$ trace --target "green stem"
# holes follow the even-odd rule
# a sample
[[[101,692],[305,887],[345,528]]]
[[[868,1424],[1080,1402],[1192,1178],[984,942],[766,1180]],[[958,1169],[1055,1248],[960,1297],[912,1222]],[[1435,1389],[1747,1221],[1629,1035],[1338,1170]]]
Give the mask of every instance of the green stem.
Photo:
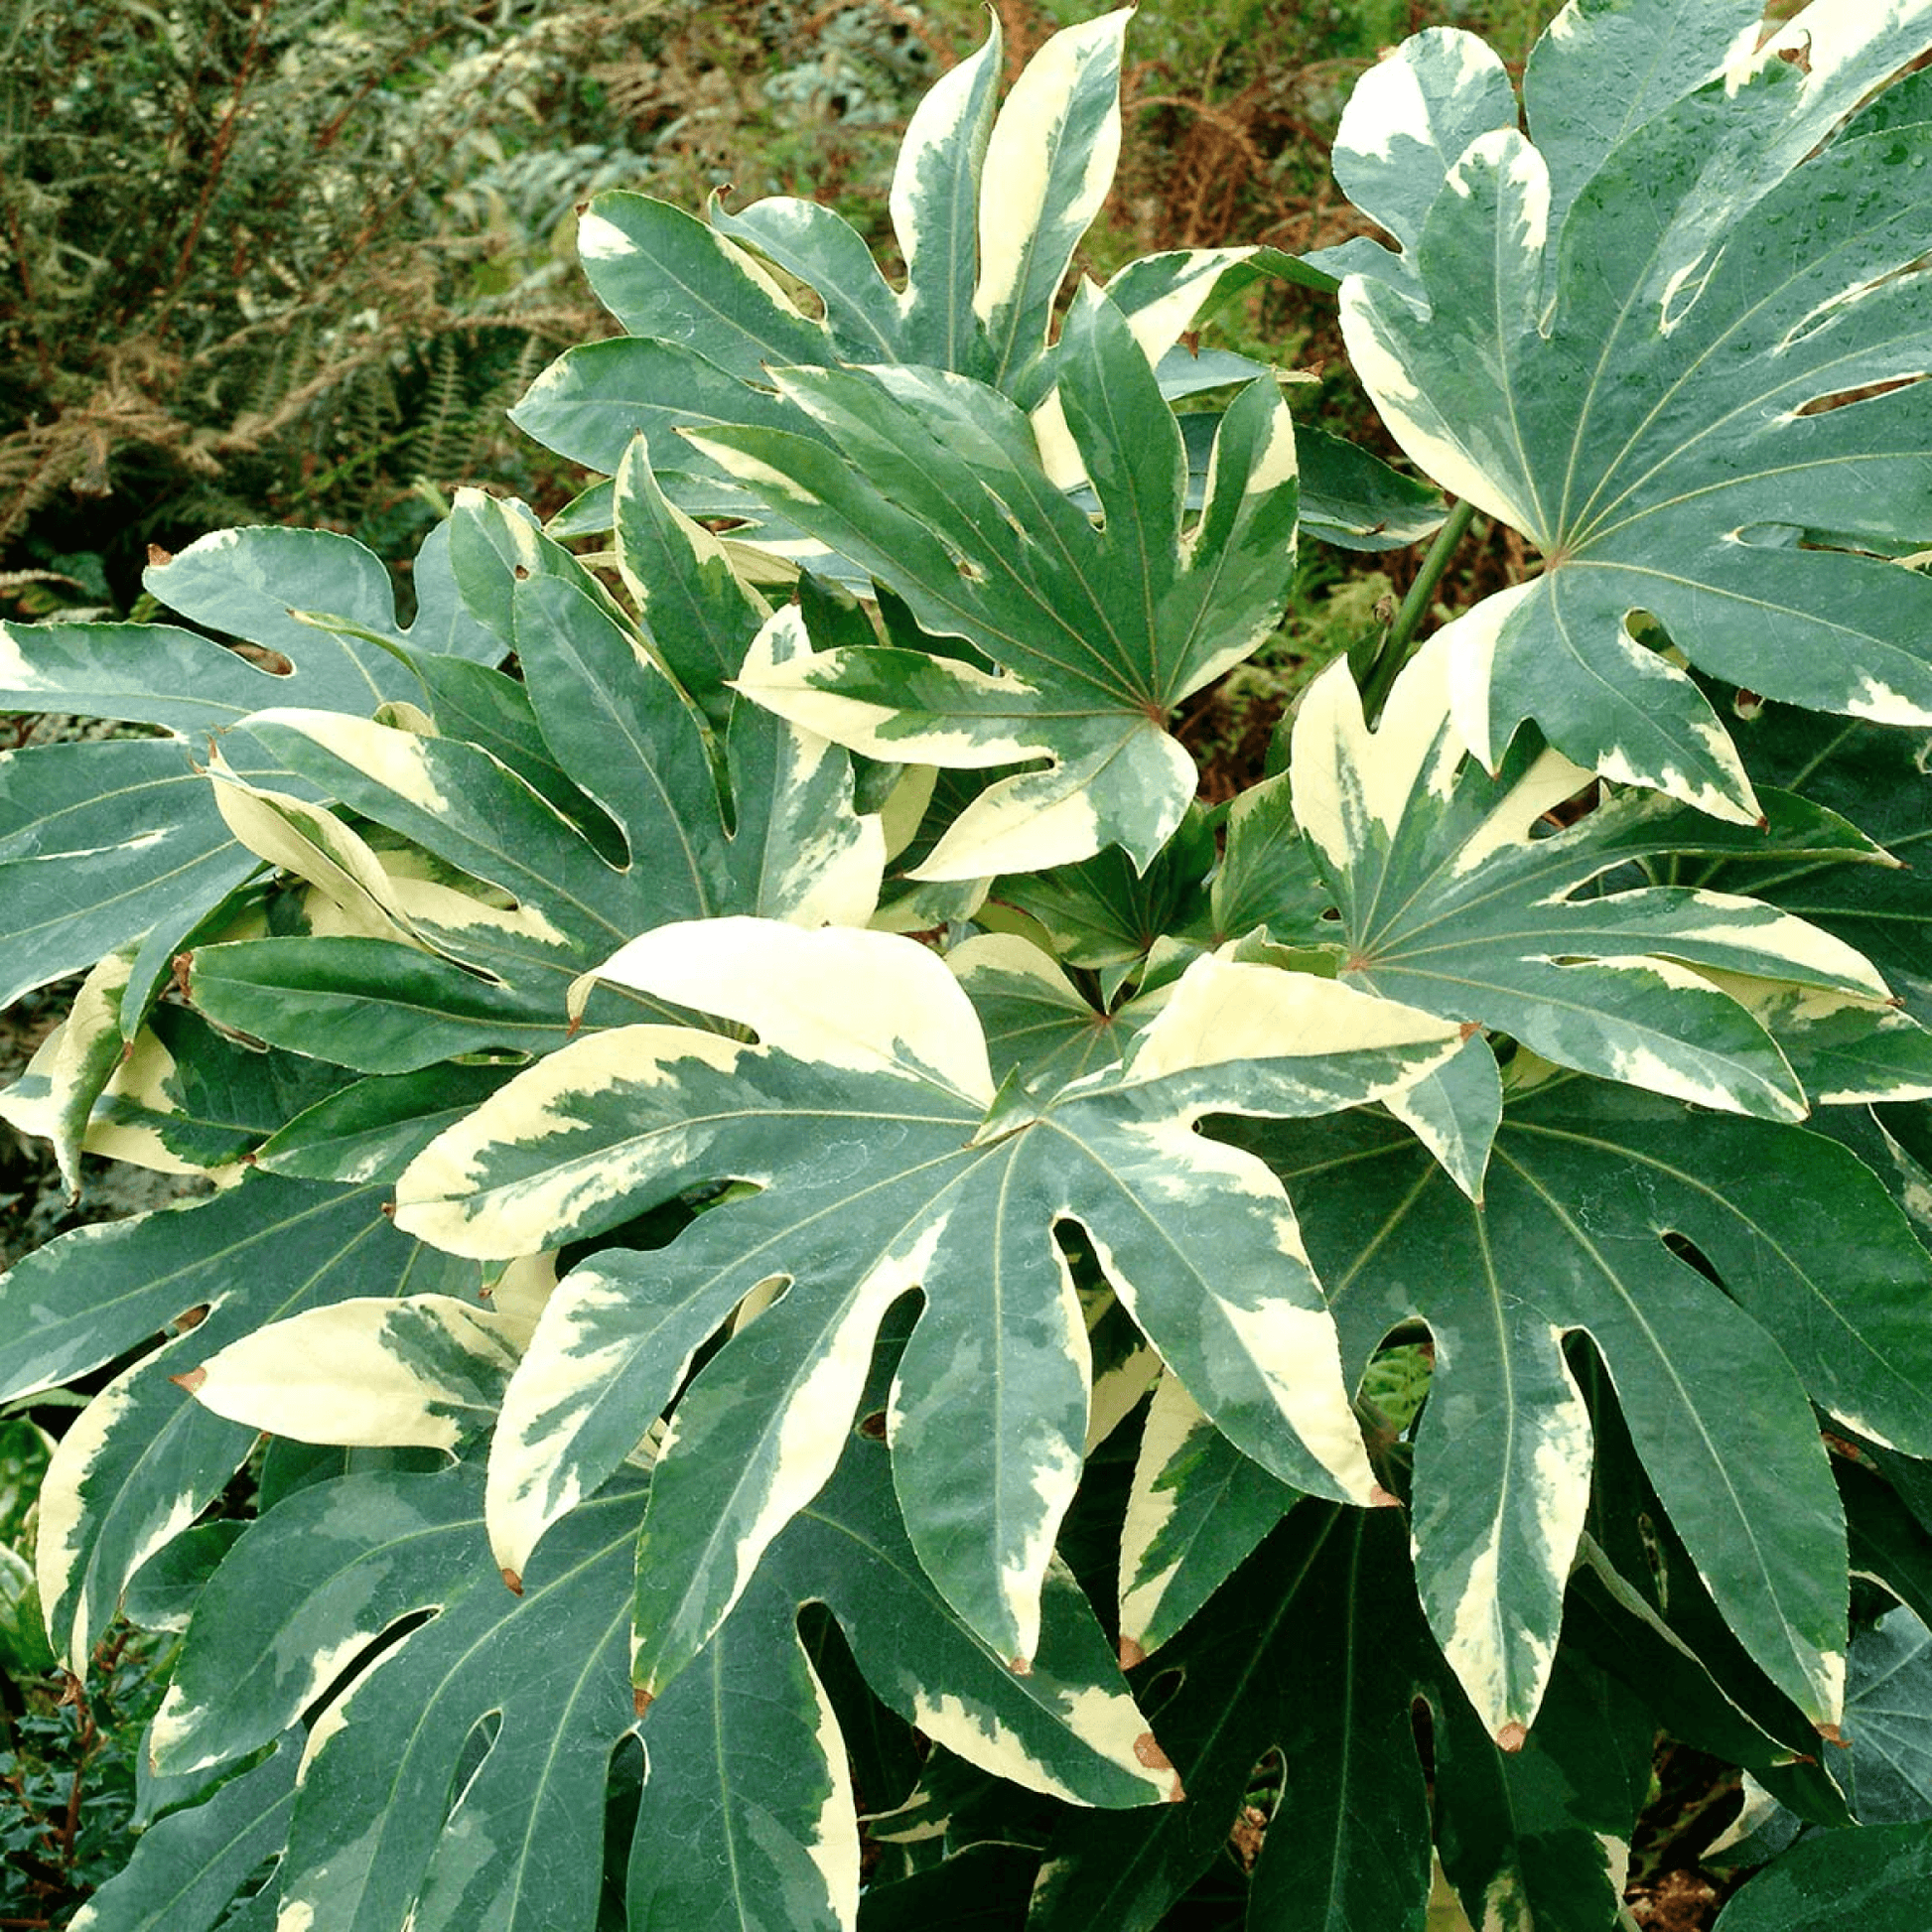
[[[1402,603],[1365,683],[1362,695],[1364,714],[1371,722],[1378,717],[1399,671],[1413,653],[1416,635],[1449,561],[1473,520],[1476,508],[1464,498],[1455,502],[1436,535]]]

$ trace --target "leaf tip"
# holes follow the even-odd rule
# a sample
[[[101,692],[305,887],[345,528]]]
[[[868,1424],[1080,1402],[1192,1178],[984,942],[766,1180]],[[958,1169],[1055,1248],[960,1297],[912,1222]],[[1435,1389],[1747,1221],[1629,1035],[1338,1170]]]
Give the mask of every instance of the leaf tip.
[[[1369,1506],[1376,1508],[1398,1508],[1402,1505],[1399,1497],[1378,1483],[1371,1485],[1369,1496]]]
[[[1172,1761],[1151,1730],[1142,1732],[1135,1740],[1132,1748],[1137,1761],[1149,1770],[1173,1773],[1173,1767]],[[1185,1796],[1178,1777],[1171,1775],[1168,1781],[1166,1803],[1179,1803]]]
[[[1144,1647],[1135,1639],[1129,1636],[1123,1635],[1119,1642],[1118,1652],[1120,1665],[1124,1670],[1133,1668],[1145,1660],[1147,1653]]]
[[[655,1694],[641,1686],[633,1686],[633,1706],[636,1717],[640,1719],[644,1717],[655,1700]]]
[[[1850,1748],[1850,1740],[1837,1724],[1827,1722],[1815,1724],[1815,1728],[1820,1736],[1830,1743],[1841,1748]]]
[[[514,1594],[520,1597],[523,1593],[523,1584],[520,1574],[511,1568],[503,1567],[500,1573],[505,1587]]]
[[[1014,1676],[1025,1677],[1032,1675],[1033,1663],[1032,1658],[1022,1655],[1017,1655],[1008,1660],[1008,1668]]]
[[[1482,1031],[1480,1023],[1465,1021],[1459,1024],[1458,1033],[1460,1041],[1465,1042]]]
[[[182,1374],[168,1378],[191,1396],[196,1395],[207,1379],[206,1367],[198,1366]]]
[[[1495,1741],[1499,1749],[1507,1753],[1514,1754],[1522,1750],[1528,1738],[1528,1728],[1520,1722],[1512,1721],[1503,1725],[1495,1733]]]

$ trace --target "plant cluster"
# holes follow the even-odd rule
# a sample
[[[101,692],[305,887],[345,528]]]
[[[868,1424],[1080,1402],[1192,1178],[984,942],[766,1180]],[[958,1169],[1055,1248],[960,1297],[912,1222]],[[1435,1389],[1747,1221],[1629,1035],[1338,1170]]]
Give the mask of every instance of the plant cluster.
[[[1739,1856],[1772,1861],[1725,1911],[1725,1932],[1824,1932],[1926,1876],[1928,1781],[1887,1721],[1932,1623],[1932,996],[1915,852],[1932,834],[1932,447],[1923,417],[1932,0],[1819,4],[1769,29],[1750,0],[1571,0],[1522,74],[1456,28],[1414,36],[1354,89],[1333,154],[1337,182],[1375,229],[1324,253],[1185,247],[1062,288],[1115,174],[1124,11],[1052,35],[999,100],[1000,31],[923,98],[888,198],[902,279],[830,207],[779,195],[698,216],[632,191],[599,195],[577,230],[586,274],[622,333],[569,349],[527,391],[515,420],[598,480],[555,517],[467,490],[418,551],[409,624],[375,556],[326,530],[231,529],[154,563],[147,588],[180,622],[0,628],[0,703],[132,721],[159,735],[21,749],[0,764],[6,992],[85,973],[69,1014],[0,1104],[75,1176],[84,1152],[213,1178],[207,1199],[60,1237],[0,1278],[0,1399],[108,1373],[48,1467],[35,1564],[51,1641],[75,1673],[122,1604],[184,1634],[144,1756],[169,1801],[79,1928],[1157,1926],[1181,1913],[1269,1928],[1420,1929],[1435,1896],[1485,1928],[1614,1927],[1659,1730],[1749,1775]],[[1273,635],[1306,540],[1371,555],[1429,539],[1428,558],[1367,648],[1326,668],[1277,735],[1273,776],[1210,808],[1172,722]],[[1352,366],[1395,441],[1452,499],[1293,415],[1276,370],[1194,333],[1269,277],[1334,291]],[[1474,515],[1516,530],[1541,567],[1417,641]]]

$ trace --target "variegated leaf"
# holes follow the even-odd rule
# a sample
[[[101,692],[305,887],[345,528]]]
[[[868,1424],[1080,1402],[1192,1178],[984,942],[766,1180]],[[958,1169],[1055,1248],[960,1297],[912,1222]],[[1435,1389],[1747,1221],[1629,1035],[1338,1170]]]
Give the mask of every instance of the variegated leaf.
[[[1221,420],[1207,502],[1192,529],[1182,529],[1185,472],[1178,432],[1122,315],[1089,289],[1069,317],[1061,343],[1059,399],[1104,513],[1099,528],[1047,477],[1028,423],[997,392],[959,378],[908,369],[787,371],[777,379],[838,447],[775,431],[712,431],[699,442],[807,529],[902,598],[928,631],[964,637],[992,666],[886,646],[821,652],[740,686],[760,703],[871,756],[978,769],[1045,758],[1048,767],[1001,780],[969,806],[919,871],[927,879],[966,878],[1073,861],[1119,843],[1143,870],[1177,825],[1194,788],[1193,762],[1163,727],[1173,706],[1250,653],[1274,626],[1292,575],[1297,486],[1292,424],[1272,382],[1251,383]],[[1037,543],[1015,544],[1016,517],[1040,533]]]
[[[529,1313],[500,1311],[446,1295],[417,1294],[396,1298],[351,1298],[268,1322],[206,1357],[184,1380],[204,1409],[256,1430],[312,1443],[371,1447],[418,1447],[454,1450],[469,1437],[493,1427],[507,1381],[530,1336],[534,1318]]]
[[[1655,795],[1617,795],[1551,836],[1537,837],[1539,818],[1587,783],[1589,774],[1522,733],[1492,777],[1466,757],[1450,718],[1451,658],[1438,638],[1404,669],[1372,734],[1345,664],[1334,665],[1311,689],[1296,721],[1292,771],[1296,812],[1339,917],[1289,929],[1270,921],[1275,939],[1333,947],[1343,981],[1509,1034],[1556,1062],[1729,1111],[1796,1120],[1806,1111],[1805,1094],[1760,1019],[1696,969],[1751,975],[1879,1010],[1889,992],[1874,968],[1843,941],[1772,906],[1725,893],[1648,885],[1589,896],[1590,883],[1621,865],[1663,853],[1776,850],[1755,828],[1727,826]]]
[[[1119,1624],[1123,1662],[1136,1664],[1177,1632],[1263,1541],[1297,1499],[1297,1494],[1233,1449],[1170,1374],[1158,1382],[1147,1419],[1121,1533]]]
[[[1932,1446],[1932,1357],[1920,1311],[1932,1265],[1871,1172],[1837,1145],[1799,1128],[1684,1111],[1650,1097],[1573,1078],[1552,1081],[1511,1104],[1496,1140],[1480,1209],[1456,1192],[1393,1124],[1358,1115],[1324,1126],[1320,1140],[1286,1126],[1254,1131],[1295,1198],[1354,1368],[1398,1325],[1420,1317],[1435,1336],[1435,1375],[1417,1439],[1414,1511],[1419,1583],[1431,1623],[1478,1709],[1494,1728],[1531,1719],[1554,1651],[1563,1593],[1589,1492],[1592,1431],[1561,1340],[1582,1331],[1601,1354],[1648,1474],[1726,1620],[1769,1678],[1819,1724],[1834,1723],[1844,1686],[1843,1521],[1812,1416],[1813,1400],[1858,1431],[1920,1452]]]
[[[455,1291],[478,1283],[477,1272],[394,1231],[373,1188],[329,1186],[253,1174],[207,1202],[75,1230],[28,1256],[0,1279],[0,1384],[10,1395],[67,1381],[173,1326],[176,1334],[112,1380],[63,1437],[43,1489],[38,1565],[49,1621],[73,1669],[84,1669],[91,1642],[105,1626],[128,1580],[150,1555],[197,1518],[246,1457],[255,1434],[199,1408],[174,1383],[213,1351],[299,1310],[372,1292]]]
[[[1425,34],[1368,76],[1344,123],[1336,168],[1362,207],[1403,242],[1400,258],[1365,246],[1347,256],[1340,308],[1351,359],[1404,451],[1448,487],[1526,535],[1544,555],[1542,574],[1486,601],[1449,626],[1456,721],[1479,755],[1493,763],[1526,717],[1576,761],[1745,823],[1760,809],[1733,743],[1700,690],[1643,632],[1657,626],[1693,664],[1779,700],[1893,723],[1932,723],[1932,584],[1880,558],[1923,539],[1932,469],[1920,436],[1928,338],[1916,277],[1932,190],[1932,91],[1919,74],[1879,91],[1932,46],[1932,6],[1818,3],[1760,42],[1748,0],[1698,9],[1652,0],[1610,6],[1577,1],[1554,22],[1529,63],[1527,140],[1518,130],[1499,63],[1465,35]]]
[[[375,639],[494,662],[504,646],[465,617],[450,579],[446,538],[439,528],[416,561],[420,614],[412,630],[398,628],[388,572],[363,546],[328,531],[256,529],[210,535],[148,574],[149,589],[183,615],[276,654],[262,665],[191,631],[163,624],[0,625],[0,705],[72,713],[161,728],[168,739],[51,746],[0,756],[0,884],[11,912],[0,946],[0,1004],[149,934],[122,995],[122,1036],[131,1037],[180,944],[255,864],[233,843],[194,762],[207,735],[272,702],[365,711],[411,691],[411,676]],[[328,609],[352,621],[360,636],[330,634],[294,620],[290,607]],[[273,776],[272,761],[248,775]]]
[[[1297,1486],[1366,1501],[1371,1481],[1285,1200],[1258,1165],[1191,1132],[1203,1112],[1317,1113],[1395,1090],[1452,1051],[1459,1030],[1321,981],[1204,958],[1181,980],[1126,1064],[1054,1093],[995,1092],[979,1023],[958,984],[931,952],[895,936],[714,919],[645,935],[608,964],[606,975],[757,1029],[758,1047],[692,1032],[633,1028],[584,1040],[530,1069],[423,1155],[398,1184],[398,1224],[462,1253],[526,1253],[598,1231],[698,1184],[750,1179],[760,1191],[713,1208],[666,1249],[607,1252],[561,1285],[512,1387],[491,1461],[505,1564],[613,1468],[675,1390],[693,1350],[755,1290],[785,1289],[710,1360],[679,1401],[660,1462],[644,1552],[677,1549],[678,1589],[652,1601],[640,1667],[648,1687],[670,1680],[727,1612],[757,1555],[829,1473],[885,1308],[914,1287],[926,1306],[903,1358],[887,1422],[912,1542],[951,1602],[1004,1655],[1026,1660],[1035,1643],[1039,1580],[1080,1469],[1088,1394],[1084,1324],[1052,1227],[1077,1222],[1133,1316],[1202,1406],[1245,1450]]]
[[[493,1925],[547,1932],[589,1928],[597,1911],[596,1828],[613,1748],[641,1728],[648,1763],[629,1861],[631,1912],[689,1926],[853,1926],[860,1854],[842,1739],[794,1626],[802,1600],[828,1601],[880,1695],[937,1740],[1079,1803],[1142,1805],[1172,1795],[1172,1783],[1076,1590],[1060,1584],[1039,1673],[1018,1680],[953,1623],[906,1552],[881,1450],[860,1442],[836,1483],[791,1530],[707,1659],[640,1724],[623,1676],[631,1556],[643,1490],[631,1474],[580,1509],[510,1594],[486,1564],[475,1472],[350,1477],[301,1490],[249,1530],[204,1593],[152,1744],[164,1771],[219,1762],[249,1750],[361,1662],[311,1730],[278,1883],[283,1921],[371,1932]],[[433,1615],[368,1659],[387,1627],[421,1610]],[[460,1802],[426,1802],[462,1776]],[[469,1753],[492,1713],[481,1761]]]
[[[0,1116],[25,1133],[45,1135],[60,1149],[89,1153],[162,1173],[234,1176],[235,1167],[290,1115],[324,1100],[343,1084],[338,1070],[290,1053],[253,1050],[220,1035],[201,1016],[173,1004],[158,1007],[132,1042],[121,1043],[114,1000],[125,981],[126,955],[118,955],[84,985],[67,1019],[49,1036],[19,1079],[0,1095]]]
[[[729,835],[697,723],[593,595],[559,570],[515,583],[516,634],[540,729],[618,825],[631,857],[615,865],[546,798],[484,749],[335,713],[262,713],[223,741],[246,737],[479,885],[468,892],[363,857],[357,889],[396,930],[437,948],[412,952],[381,936],[240,942],[198,951],[192,983],[196,999],[217,1020],[303,1051],[340,1054],[364,1071],[394,1074],[486,1045],[542,1050],[566,1036],[570,984],[631,935],[672,918],[738,910],[798,919],[865,918],[876,897],[885,852],[878,819],[854,810],[849,760],[810,733],[756,714],[734,720],[727,753],[739,822]],[[776,665],[799,646],[795,611],[775,615],[751,644],[754,667]],[[663,1007],[613,992],[591,1014],[600,1025]],[[285,864],[303,860],[281,836],[269,848]],[[254,808],[288,817],[273,799],[254,793]]]

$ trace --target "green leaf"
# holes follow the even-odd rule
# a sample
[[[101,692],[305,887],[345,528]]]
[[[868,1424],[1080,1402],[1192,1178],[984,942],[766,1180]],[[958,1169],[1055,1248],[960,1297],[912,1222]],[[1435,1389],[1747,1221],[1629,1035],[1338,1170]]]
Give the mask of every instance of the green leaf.
[[[1530,137],[1519,134],[1495,59],[1463,36],[1421,36],[1371,74],[1337,145],[1336,166],[1363,210],[1399,236],[1403,255],[1354,251],[1339,299],[1351,358],[1396,439],[1423,470],[1535,543],[1546,563],[1539,577],[1494,596],[1449,626],[1457,724],[1480,757],[1493,762],[1525,717],[1578,762],[1746,823],[1759,809],[1732,741],[1693,681],[1641,635],[1654,622],[1695,666],[1790,703],[1892,723],[1932,723],[1932,583],[1869,553],[1922,540],[1932,468],[1912,427],[1921,419],[1926,334],[1913,269],[1923,251],[1932,128],[1922,79],[1852,112],[1932,44],[1922,9],[1818,11],[1757,47],[1748,6],[1688,11],[1663,0],[1569,9],[1538,46],[1526,89]],[[1836,533],[1823,545],[1796,541],[1805,529]]]
[[[187,742],[172,738],[58,745],[0,754],[0,888],[10,908],[7,934],[0,941],[0,998],[9,1004],[34,988],[93,964],[159,926],[181,934],[255,869],[255,859],[233,842]],[[130,1035],[156,980],[166,973],[166,958],[142,977],[142,991],[122,1037]]]
[[[1173,991],[1129,1064],[1052,1096],[996,1098],[979,1024],[957,982],[925,948],[891,935],[798,929],[732,919],[661,929],[623,949],[604,975],[757,1028],[759,1047],[686,1031],[631,1029],[582,1041],[528,1070],[423,1156],[398,1184],[398,1224],[459,1252],[529,1253],[609,1227],[681,1190],[733,1177],[762,1190],[704,1213],[670,1247],[642,1257],[611,1251],[561,1285],[511,1390],[492,1459],[492,1532],[505,1567],[622,1456],[679,1384],[692,1348],[762,1283],[789,1288],[710,1361],[682,1397],[659,1468],[645,1551],[675,1550],[676,1592],[650,1607],[639,1668],[648,1687],[670,1680],[728,1610],[755,1554],[824,1481],[886,1306],[918,1285],[927,1307],[903,1358],[888,1425],[912,1544],[962,1617],[1010,1658],[1032,1655],[1040,1576],[1081,1467],[1088,1380],[1084,1322],[1052,1227],[1077,1221],[1134,1317],[1204,1409],[1243,1449],[1298,1487],[1366,1500],[1371,1482],[1285,1201],[1263,1169],[1190,1131],[1205,1111],[1318,1113],[1398,1087],[1453,1048],[1457,1031],[1319,981],[1201,959]]]
[[[1295,724],[1292,771],[1296,810],[1340,917],[1272,936],[1336,947],[1341,977],[1412,1005],[1505,1031],[1555,1062],[1729,1111],[1796,1120],[1806,1101],[1779,1049],[1752,1013],[1692,968],[1715,969],[1839,993],[1871,1010],[1889,997],[1875,970],[1842,941],[1771,906],[1724,893],[1651,885],[1587,896],[1586,888],[1620,865],[1664,852],[1764,848],[1756,831],[1722,825],[1655,795],[1620,794],[1550,837],[1535,837],[1540,816],[1587,784],[1589,775],[1525,732],[1490,775],[1465,755],[1449,719],[1449,657],[1439,639],[1405,668],[1372,735],[1345,663],[1332,666],[1310,691]]]
[[[646,444],[634,440],[617,467],[614,515],[619,565],[643,619],[646,634],[660,661],[715,726],[726,726],[735,710],[727,684],[744,666],[747,649],[771,613],[763,598],[739,578],[718,539],[670,503],[653,470]]]
[[[392,1181],[429,1136],[457,1123],[509,1078],[514,1068],[498,1065],[456,1065],[444,1063],[414,1071],[357,1080],[291,1117],[256,1149],[254,1166],[293,1178],[344,1182]]]
[[[1592,1431],[1559,1342],[1581,1329],[1603,1357],[1647,1471],[1715,1599],[1759,1667],[1818,1724],[1835,1722],[1842,1697],[1846,1607],[1842,1516],[1807,1397],[1919,1452],[1932,1442],[1928,1345],[1920,1313],[1928,1260],[1874,1176],[1839,1146],[1797,1128],[1684,1111],[1637,1094],[1571,1079],[1519,1098],[1504,1115],[1479,1209],[1434,1172],[1395,1125],[1354,1114],[1312,1133],[1285,1126],[1265,1130],[1265,1149],[1296,1202],[1353,1370],[1395,1326],[1420,1317],[1436,1336],[1435,1377],[1416,1443],[1417,1576],[1431,1623],[1484,1718],[1497,1727],[1533,1715],[1588,1494]]]
[[[1838,1932],[1855,1923],[1865,1932],[1914,1932],[1921,1916],[1925,1885],[1932,1882],[1932,1834],[1922,1824],[1903,1824],[1863,1830],[1822,1833],[1803,1840],[1747,1884],[1725,1905],[1717,1922],[1717,1932]]]
[[[1252,383],[1222,419],[1208,499],[1193,530],[1182,532],[1185,469],[1178,432],[1124,316],[1090,289],[1067,318],[1058,362],[1060,403],[1104,513],[1098,529],[1045,473],[1029,423],[992,389],[912,369],[786,371],[776,379],[838,445],[838,452],[783,432],[715,431],[700,444],[759,485],[784,513],[902,598],[926,630],[966,639],[1001,671],[889,647],[824,651],[742,687],[760,703],[871,756],[973,769],[1044,758],[1048,768],[1003,779],[973,803],[919,870],[922,878],[964,878],[1070,862],[1120,843],[1142,871],[1176,827],[1195,787],[1192,761],[1163,727],[1173,706],[1253,651],[1275,625],[1292,574],[1297,489],[1292,423],[1272,383]],[[1015,544],[1016,518],[1039,540]]]
[[[1817,717],[1786,706],[1767,705],[1732,726],[1751,768],[1763,782],[1799,788],[1818,805],[1848,815],[1902,864],[1893,868],[1838,862],[1822,851],[1811,863],[1787,862],[1757,869],[1756,877],[1714,867],[1713,883],[1727,887],[1740,877],[1746,888],[1846,940],[1874,961],[1915,1019],[1932,1025],[1932,973],[1926,939],[1932,928],[1932,877],[1928,877],[1927,855],[1932,846],[1932,780],[1926,766],[1927,736],[1851,720]]]
[[[1500,1752],[1484,1735],[1416,1613],[1400,1522],[1384,1511],[1344,1512],[1303,1502],[1208,1605],[1145,1667],[1151,1681],[1178,1672],[1179,1688],[1158,1719],[1188,1799],[1124,1833],[1104,1817],[1066,1819],[1049,1845],[1030,1923],[1047,1932],[1099,1926],[1150,1932],[1236,1827],[1255,1767],[1278,1751],[1284,1787],[1253,1868],[1248,1921],[1293,1932],[1350,1932],[1356,1927],[1422,1932],[1430,1887],[1431,1813],[1413,1719],[1416,1700],[1427,1701],[1435,1739],[1437,1832],[1465,1905],[1477,1922],[1509,1927],[1600,1928],[1614,1912],[1619,1862],[1648,1778],[1649,1724],[1585,1668],[1566,1666],[1543,1719],[1517,1753]]]

